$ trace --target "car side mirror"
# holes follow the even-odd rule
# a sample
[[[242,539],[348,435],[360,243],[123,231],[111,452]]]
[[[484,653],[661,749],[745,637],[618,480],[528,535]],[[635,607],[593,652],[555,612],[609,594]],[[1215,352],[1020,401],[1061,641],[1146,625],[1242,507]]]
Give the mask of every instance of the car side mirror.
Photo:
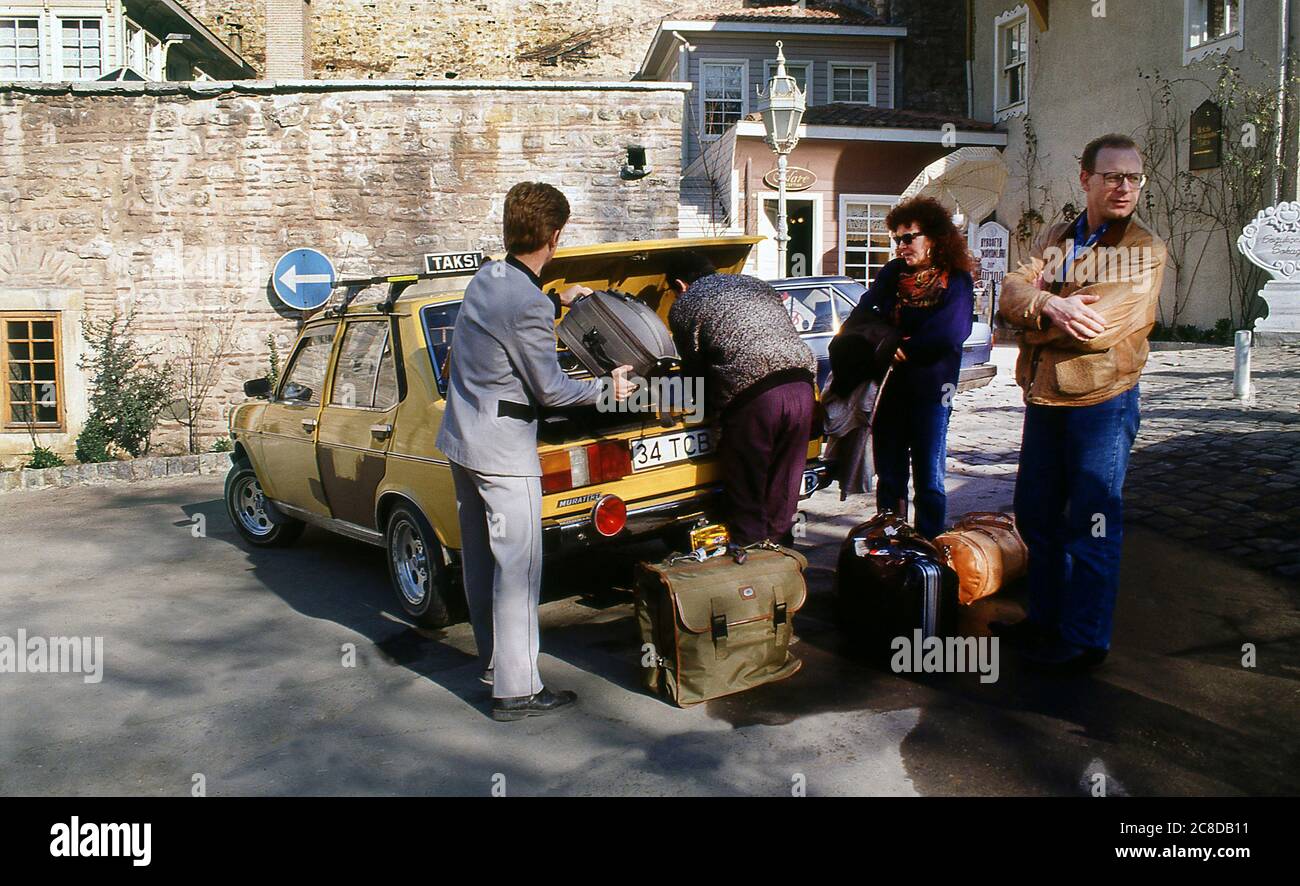
[[[283,395],[283,400],[309,402],[312,397],[312,389],[306,386],[292,382],[288,382],[284,388]]]
[[[259,398],[264,399],[269,397],[271,393],[271,384],[269,378],[264,377],[251,380],[245,382],[243,388],[245,396],[251,398]]]

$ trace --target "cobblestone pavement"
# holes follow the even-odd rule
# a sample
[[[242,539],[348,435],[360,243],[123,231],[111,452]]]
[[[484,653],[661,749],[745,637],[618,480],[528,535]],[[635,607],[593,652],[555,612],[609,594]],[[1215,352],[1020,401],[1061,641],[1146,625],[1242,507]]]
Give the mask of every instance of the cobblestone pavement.
[[[1300,578],[1300,346],[1257,348],[1252,356],[1255,399],[1248,407],[1231,399],[1233,350],[1222,348],[1153,352],[1142,379],[1142,423],[1129,469],[1126,490],[1126,519],[1292,578]],[[988,386],[957,396],[949,436],[949,473],[1002,478],[1015,477],[1023,416],[1021,395],[1013,380],[1014,348],[997,347],[994,355],[1000,373]]]

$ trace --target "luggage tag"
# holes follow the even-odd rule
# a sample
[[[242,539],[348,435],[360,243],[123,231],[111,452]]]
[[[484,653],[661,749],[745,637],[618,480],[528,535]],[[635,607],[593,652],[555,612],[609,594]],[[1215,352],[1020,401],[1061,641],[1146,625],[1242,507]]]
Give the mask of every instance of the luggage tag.
[[[898,549],[891,545],[879,546],[873,546],[870,540],[866,538],[854,538],[854,554],[860,558],[886,556],[890,557],[899,555]]]

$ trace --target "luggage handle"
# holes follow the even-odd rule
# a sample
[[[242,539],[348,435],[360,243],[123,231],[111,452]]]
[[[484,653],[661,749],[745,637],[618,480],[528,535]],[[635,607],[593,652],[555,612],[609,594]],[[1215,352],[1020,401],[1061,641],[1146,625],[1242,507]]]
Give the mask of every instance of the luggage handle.
[[[611,372],[617,365],[605,349],[603,338],[598,329],[592,328],[583,334],[582,343],[605,372]]]

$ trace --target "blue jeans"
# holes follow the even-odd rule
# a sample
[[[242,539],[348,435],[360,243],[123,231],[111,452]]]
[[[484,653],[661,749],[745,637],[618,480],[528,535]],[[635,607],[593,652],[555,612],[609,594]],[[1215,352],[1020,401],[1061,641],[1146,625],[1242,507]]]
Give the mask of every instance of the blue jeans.
[[[909,461],[910,457],[915,493],[915,527],[923,535],[932,538],[944,531],[946,515],[946,440],[951,409],[940,397],[913,397],[905,386],[897,385],[891,392],[888,382],[873,427],[872,443],[875,469],[878,477],[877,506],[879,510],[889,509],[907,517]]]
[[[1131,448],[1139,428],[1139,389],[1135,387],[1106,401],[1086,407],[1027,405],[1015,495],[1015,520],[1029,550],[1029,619],[1042,626],[1057,629],[1063,642],[1074,648],[1109,649],[1118,590],[1123,528],[1122,491]]]

